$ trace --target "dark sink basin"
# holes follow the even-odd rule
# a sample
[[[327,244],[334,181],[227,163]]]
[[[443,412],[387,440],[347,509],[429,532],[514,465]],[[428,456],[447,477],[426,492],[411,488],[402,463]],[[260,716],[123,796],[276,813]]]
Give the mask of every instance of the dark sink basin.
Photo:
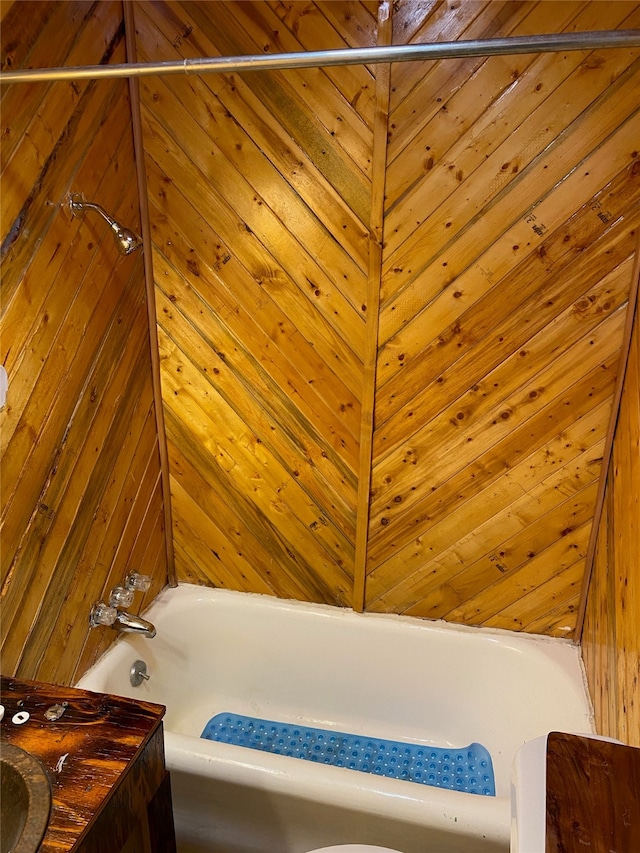
[[[35,853],[38,849],[48,823],[51,804],[51,789],[45,770],[37,759],[17,746],[6,743],[0,743],[0,823],[2,827],[0,838],[0,853]]]

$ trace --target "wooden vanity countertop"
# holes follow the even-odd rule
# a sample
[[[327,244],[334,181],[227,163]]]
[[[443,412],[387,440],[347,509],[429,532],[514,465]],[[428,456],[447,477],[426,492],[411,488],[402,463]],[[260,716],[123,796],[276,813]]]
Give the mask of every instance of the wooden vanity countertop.
[[[552,732],[547,738],[546,833],[546,853],[634,853],[640,850],[640,749],[623,744],[577,735]]]
[[[161,723],[165,710],[164,706],[71,688],[0,676],[0,700],[5,709],[0,728],[1,740],[25,749],[39,759],[47,771],[51,782],[52,804],[50,820],[39,853],[56,853],[78,850],[96,818],[117,789],[134,761],[160,728],[155,751],[160,753],[159,760],[164,763]],[[47,709],[64,702],[68,703],[61,718],[50,722],[45,716]],[[28,721],[20,726],[12,721],[15,714],[22,711],[30,715]],[[158,783],[153,780],[149,780],[150,786]]]

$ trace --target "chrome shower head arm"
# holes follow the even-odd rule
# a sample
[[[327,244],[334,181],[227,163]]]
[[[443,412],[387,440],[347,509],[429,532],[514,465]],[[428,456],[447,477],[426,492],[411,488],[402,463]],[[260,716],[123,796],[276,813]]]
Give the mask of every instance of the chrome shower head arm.
[[[86,210],[92,210],[100,214],[110,226],[114,233],[117,247],[119,252],[124,255],[128,255],[142,246],[142,239],[134,232],[123,226],[118,222],[107,214],[105,210],[99,204],[86,201],[80,193],[73,193],[69,199],[69,205],[72,215],[83,215]]]
[[[99,204],[91,202],[85,201],[81,194],[71,194],[69,202],[70,208],[73,214],[82,214],[87,210],[93,210],[99,213],[108,223],[112,227],[117,224],[115,220],[107,214],[105,210]]]

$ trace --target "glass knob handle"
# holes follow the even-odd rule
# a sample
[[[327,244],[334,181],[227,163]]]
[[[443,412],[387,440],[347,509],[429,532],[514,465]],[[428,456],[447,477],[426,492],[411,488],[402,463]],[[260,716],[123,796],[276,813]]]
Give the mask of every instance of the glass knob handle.
[[[112,607],[128,608],[132,605],[134,597],[134,589],[126,589],[123,587],[116,587],[110,592],[109,605]]]
[[[90,623],[91,627],[96,627],[100,625],[110,626],[113,625],[117,617],[117,609],[104,603],[100,602],[95,604],[92,608],[90,614]]]
[[[125,584],[127,589],[144,592],[148,591],[151,585],[151,577],[136,572],[132,572],[127,576]]]

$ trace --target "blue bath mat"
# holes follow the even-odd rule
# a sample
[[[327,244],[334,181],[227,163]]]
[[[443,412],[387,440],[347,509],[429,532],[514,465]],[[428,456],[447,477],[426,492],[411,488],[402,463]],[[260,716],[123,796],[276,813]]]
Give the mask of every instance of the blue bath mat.
[[[495,785],[491,757],[486,748],[477,743],[458,749],[440,748],[368,737],[271,721],[224,712],[216,715],[207,723],[201,737],[209,740],[243,746],[264,751],[362,771],[438,787],[495,797]]]

